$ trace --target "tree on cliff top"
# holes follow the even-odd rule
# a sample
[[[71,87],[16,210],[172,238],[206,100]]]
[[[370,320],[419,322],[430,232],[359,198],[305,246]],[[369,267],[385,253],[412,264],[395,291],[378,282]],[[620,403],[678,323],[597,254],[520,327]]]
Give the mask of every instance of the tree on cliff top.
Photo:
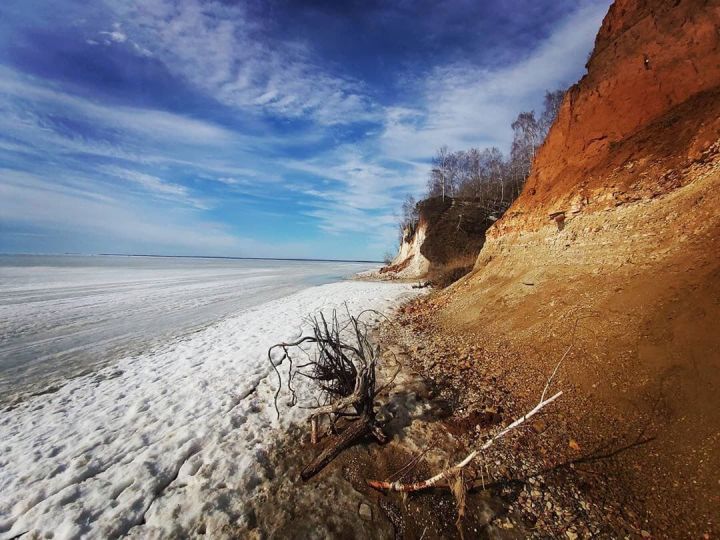
[[[544,102],[544,109],[540,119],[540,126],[543,133],[543,139],[546,137],[559,112],[560,107],[565,94],[565,90],[555,90],[554,92],[546,91]]]
[[[541,143],[542,132],[540,124],[535,117],[534,111],[520,113],[511,125],[514,135],[511,151],[511,160],[519,170],[526,171],[524,175],[525,177],[529,171],[537,149]]]
[[[414,232],[419,216],[418,217],[417,201],[413,196],[408,194],[402,204],[402,213],[399,226],[399,240],[401,245],[407,232]]]
[[[523,185],[529,175],[535,154],[544,141],[558,113],[565,90],[546,91],[541,116],[537,118],[534,111],[521,112],[512,123],[513,137],[510,154],[508,158],[496,147],[482,149],[474,148],[454,152],[444,145],[438,149],[432,161],[425,198],[440,197],[455,197],[472,198],[492,216],[499,217],[519,195]],[[408,230],[412,231],[417,221],[417,202],[409,194],[403,203],[399,227],[400,243]]]

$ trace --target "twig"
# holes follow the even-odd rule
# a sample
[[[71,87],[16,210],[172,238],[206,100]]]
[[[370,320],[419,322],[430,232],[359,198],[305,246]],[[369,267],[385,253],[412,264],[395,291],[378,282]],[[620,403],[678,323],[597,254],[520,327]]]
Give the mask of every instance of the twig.
[[[410,460],[402,467],[397,471],[391,475],[387,479],[388,481],[394,478],[400,478],[404,477],[424,455],[428,452],[429,448],[427,448]]]
[[[551,383],[555,376],[560,366],[573,346],[573,341],[568,346],[565,352],[555,367],[551,375],[548,379],[541,395],[540,401],[542,402],[549,388]]]
[[[368,480],[367,484],[375,489],[402,492],[410,492],[417,491],[429,488],[438,484],[443,480],[448,481],[452,476],[465,467],[477,457],[482,451],[487,449],[496,441],[520,425],[533,416],[544,407],[554,401],[564,393],[560,391],[551,397],[545,400],[540,401],[536,406],[524,415],[516,420],[485,442],[480,448],[475,450],[451,468],[445,470],[434,476],[422,481],[408,484],[404,484],[399,482],[389,482],[373,480]]]

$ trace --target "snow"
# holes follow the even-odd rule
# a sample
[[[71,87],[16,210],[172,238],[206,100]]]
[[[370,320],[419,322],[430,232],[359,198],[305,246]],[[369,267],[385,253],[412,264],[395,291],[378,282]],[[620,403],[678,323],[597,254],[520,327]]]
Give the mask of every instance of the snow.
[[[53,393],[35,396],[4,412],[0,420],[0,538],[10,538],[30,530],[36,538],[111,537],[126,534],[140,538],[161,538],[203,534],[223,537],[223,531],[251,519],[243,513],[243,501],[273,472],[265,457],[268,446],[281,431],[305,418],[307,411],[292,407],[277,421],[272,401],[277,381],[266,355],[269,345],[301,336],[307,314],[348,306],[351,314],[370,308],[386,312],[413,293],[408,285],[349,281],[308,288],[285,297],[240,311],[208,326],[138,354],[119,359],[92,374],[70,380]]]

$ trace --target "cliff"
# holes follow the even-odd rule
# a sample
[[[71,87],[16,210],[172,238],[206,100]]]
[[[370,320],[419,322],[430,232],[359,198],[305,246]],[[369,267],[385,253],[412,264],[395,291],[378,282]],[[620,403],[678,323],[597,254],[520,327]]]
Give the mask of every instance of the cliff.
[[[717,2],[619,0],[610,8],[597,37],[594,51],[587,64],[588,74],[567,92],[556,121],[534,163],[532,173],[520,198],[493,232],[496,237],[512,230],[536,230],[547,222],[547,213],[563,210],[568,214],[597,211],[620,204],[656,197],[680,187],[692,175],[681,175],[682,170],[703,159],[717,138],[718,81],[720,77],[720,53],[718,49],[720,8]]]
[[[581,448],[612,447],[625,440],[627,448],[603,468],[622,496],[642,501],[643,518],[656,536],[698,536],[717,529],[720,412],[720,126],[720,2],[691,0],[617,0],[605,17],[587,66],[589,72],[567,93],[558,116],[534,162],[532,172],[520,197],[490,230],[471,274],[432,300],[437,310],[437,324],[447,332],[470,336],[486,348],[503,349],[508,355],[507,374],[527,373],[537,381],[526,389],[528,397],[540,392],[545,377],[568,349],[558,381],[567,391],[565,410]]]
[[[429,279],[441,282],[456,279],[470,270],[484,242],[485,232],[494,220],[478,202],[472,199],[435,197],[421,201],[417,204],[418,221],[414,226],[405,230],[397,255],[390,265],[379,271],[385,276],[404,279]]]

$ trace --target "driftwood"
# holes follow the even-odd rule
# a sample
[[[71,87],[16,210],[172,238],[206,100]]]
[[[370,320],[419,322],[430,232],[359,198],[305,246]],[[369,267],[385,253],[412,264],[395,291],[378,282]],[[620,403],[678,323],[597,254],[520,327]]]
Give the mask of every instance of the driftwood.
[[[371,435],[382,444],[388,439],[376,417],[375,398],[392,383],[400,370],[399,366],[389,382],[380,389],[376,389],[376,372],[379,350],[368,339],[368,326],[360,320],[365,313],[381,314],[369,309],[356,316],[348,314],[348,322],[341,324],[335,311],[329,321],[322,313],[310,319],[312,332],[292,342],[275,344],[268,351],[268,358],[278,377],[279,385],[275,395],[275,407],[279,418],[278,400],[283,387],[283,379],[278,366],[288,359],[289,365],[286,387],[291,396],[290,406],[297,405],[297,396],[293,383],[298,376],[313,381],[320,390],[317,402],[308,418],[310,425],[310,437],[312,444],[318,444],[320,425],[323,419],[329,419],[329,430],[334,434],[325,447],[301,472],[302,480],[307,481],[329,464],[338,454],[358,441]],[[547,381],[537,404],[530,410],[490,437],[478,448],[469,453],[463,460],[433,476],[419,482],[405,483],[394,481],[366,480],[367,485],[378,490],[408,493],[435,487],[449,488],[456,499],[458,515],[456,525],[463,538],[461,522],[465,512],[467,490],[476,485],[486,486],[480,465],[481,483],[466,480],[467,467],[497,441],[524,423],[562,395],[560,391],[546,399],[546,395],[559,368],[573,346],[572,341]],[[298,365],[294,358],[300,353],[305,354],[309,361]],[[273,360],[273,352],[282,351],[281,358]],[[339,430],[338,422],[342,418],[344,428]]]
[[[371,418],[367,416],[363,416],[353,422],[337,436],[330,443],[310,464],[305,467],[301,473],[301,479],[306,480],[311,478],[320,471],[335,458],[338,454],[358,441],[372,434],[380,444],[387,442],[387,436]]]
[[[373,480],[368,480],[367,484],[376,489],[403,492],[409,492],[418,491],[436,486],[440,484],[447,485],[456,478],[458,474],[478,456],[482,451],[487,449],[496,441],[519,426],[542,409],[544,407],[555,400],[563,394],[562,390],[549,398],[541,401],[530,411],[487,440],[480,448],[473,451],[460,462],[434,476],[422,481],[413,483],[390,482]]]
[[[298,376],[313,381],[320,390],[317,404],[309,416],[312,444],[318,443],[320,426],[323,419],[328,419],[330,431],[337,433],[322,452],[302,471],[301,478],[306,481],[319,472],[342,451],[371,433],[379,442],[385,442],[386,437],[375,415],[375,398],[384,388],[376,389],[376,368],[379,351],[369,340],[368,327],[362,320],[363,315],[370,313],[379,314],[374,311],[364,311],[357,316],[347,315],[348,321],[341,324],[335,311],[329,320],[321,313],[310,320],[312,332],[293,342],[277,344],[269,349],[268,357],[276,372],[280,383],[275,396],[275,406],[279,418],[278,398],[282,390],[283,379],[277,366],[287,359],[290,363],[286,387],[291,395],[290,406],[297,404],[297,396],[293,383]],[[293,359],[300,353],[305,354],[309,361],[298,365]],[[277,350],[283,351],[279,362],[273,362],[272,353]],[[343,419],[347,425],[338,434],[338,419]],[[303,346],[311,345],[311,351],[307,351]]]
[[[462,526],[462,519],[465,513],[466,497],[467,491],[472,485],[465,484],[465,468],[471,463],[495,442],[518,427],[545,407],[561,396],[564,392],[560,391],[546,399],[545,397],[560,366],[572,347],[571,343],[547,380],[539,401],[536,406],[485,441],[479,448],[472,451],[462,460],[453,466],[429,478],[418,482],[408,483],[373,480],[366,480],[367,485],[375,489],[383,491],[392,491],[406,493],[419,491],[435,487],[444,487],[449,488],[455,498],[457,509],[457,515],[456,526],[461,538],[465,538]],[[482,476],[482,464],[480,470]]]

